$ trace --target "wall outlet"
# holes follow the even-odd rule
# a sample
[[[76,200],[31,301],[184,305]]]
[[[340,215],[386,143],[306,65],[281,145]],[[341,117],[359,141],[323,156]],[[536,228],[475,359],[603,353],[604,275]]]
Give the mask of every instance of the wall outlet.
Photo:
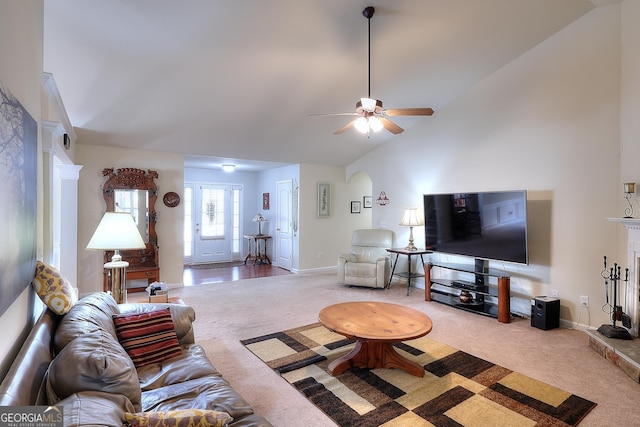
[[[581,307],[588,307],[589,305],[589,297],[587,296],[580,296],[580,303]]]
[[[558,298],[559,298],[559,291],[556,289],[552,289],[551,292],[551,297]]]

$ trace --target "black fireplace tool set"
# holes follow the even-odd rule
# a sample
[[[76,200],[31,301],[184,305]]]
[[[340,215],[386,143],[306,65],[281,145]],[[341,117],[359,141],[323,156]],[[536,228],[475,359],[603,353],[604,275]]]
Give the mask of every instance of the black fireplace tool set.
[[[620,305],[620,285],[621,281],[625,281],[625,291],[627,290],[628,284],[629,269],[625,268],[625,276],[622,280],[621,272],[621,268],[616,262],[613,267],[607,270],[607,257],[604,255],[604,268],[601,274],[604,280],[606,301],[603,307],[603,311],[611,313],[612,324],[607,324],[600,326],[597,330],[606,337],[627,340],[633,339],[627,328],[631,328],[631,319],[629,315],[623,312],[622,305]],[[620,322],[623,326],[618,326],[616,322]],[[612,298],[610,299],[610,293]]]

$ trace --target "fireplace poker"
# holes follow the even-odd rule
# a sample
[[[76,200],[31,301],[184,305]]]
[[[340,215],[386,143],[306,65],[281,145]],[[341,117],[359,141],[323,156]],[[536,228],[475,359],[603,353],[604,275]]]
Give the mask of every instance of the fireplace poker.
[[[607,268],[606,264],[607,260],[605,255],[604,260],[604,269],[601,274],[605,281],[606,304],[602,307],[608,306],[612,321],[612,325],[603,325],[598,328],[598,331],[607,337],[620,339],[631,340],[632,338],[629,332],[625,327],[617,326],[617,321],[621,321],[623,326],[630,327],[630,317],[623,312],[622,307],[619,303],[619,292],[620,282],[623,280],[621,274],[621,268],[616,262],[607,275],[606,274]],[[625,291],[628,285],[629,268],[625,268]],[[612,298],[609,303],[609,290],[608,283],[611,283]]]

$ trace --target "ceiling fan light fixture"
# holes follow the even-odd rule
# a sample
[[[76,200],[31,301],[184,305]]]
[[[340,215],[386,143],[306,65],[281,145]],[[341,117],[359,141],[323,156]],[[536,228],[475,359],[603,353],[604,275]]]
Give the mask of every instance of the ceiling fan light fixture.
[[[378,100],[376,100],[376,103],[374,111],[377,115],[378,114],[382,113],[383,110],[382,105],[383,107],[382,101]]]
[[[370,118],[369,116],[368,124],[371,129],[375,132],[378,132],[383,129],[383,125],[381,121],[376,117],[375,116],[371,116]]]
[[[361,102],[362,108],[366,111],[370,112],[374,112],[376,108],[377,102],[377,100],[370,98],[361,98]]]
[[[354,127],[361,133],[366,134],[369,130],[369,124],[367,118],[363,117],[359,117],[361,118],[356,119],[354,123]]]

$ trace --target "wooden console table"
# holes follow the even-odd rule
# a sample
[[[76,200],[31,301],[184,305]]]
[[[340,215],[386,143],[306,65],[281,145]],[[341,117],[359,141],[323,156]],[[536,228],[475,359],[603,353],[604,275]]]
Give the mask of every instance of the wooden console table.
[[[393,348],[392,344],[421,337],[429,333],[432,328],[432,321],[426,314],[411,308],[396,304],[380,302],[348,302],[327,306],[319,312],[319,321],[329,330],[357,341],[353,350],[349,353],[331,362],[328,367],[332,375],[337,375],[352,367],[369,368],[394,368],[401,369],[415,376],[424,377],[424,369],[422,365],[401,355]]]
[[[265,235],[244,235],[244,237],[248,242],[248,253],[244,261],[245,266],[250,258],[254,260],[254,265],[257,263],[265,263],[272,264],[267,254],[267,240],[271,238],[271,236]],[[252,241],[254,242],[253,249],[252,248]],[[262,242],[262,252],[261,247],[260,242]]]

